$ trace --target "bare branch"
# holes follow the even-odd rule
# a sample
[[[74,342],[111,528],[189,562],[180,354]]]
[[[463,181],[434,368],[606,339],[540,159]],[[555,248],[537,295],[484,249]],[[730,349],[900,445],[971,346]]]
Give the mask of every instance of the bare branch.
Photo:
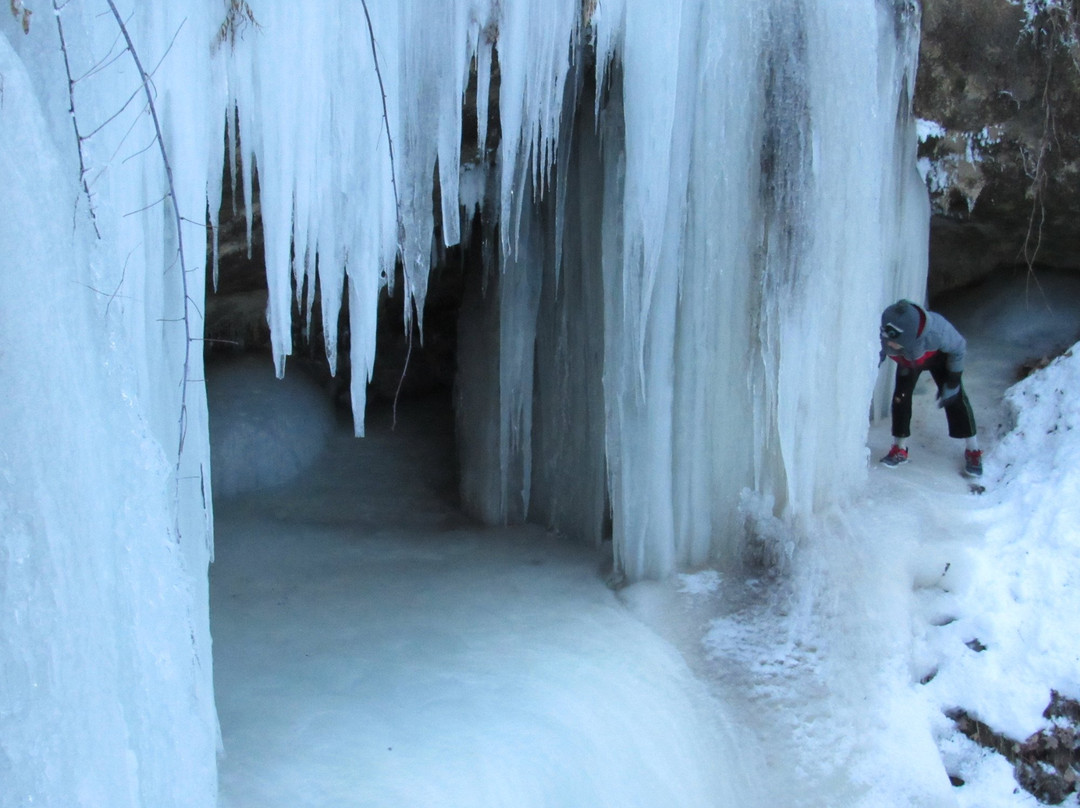
[[[87,199],[90,217],[96,236],[100,241],[101,235],[98,225],[89,186],[86,178],[87,172],[85,157],[82,146],[84,139],[80,132],[75,109],[74,87],[75,83],[72,78],[68,53],[61,16],[61,9],[56,0],[52,0],[65,69],[68,80],[69,112],[72,123],[76,141],[80,172],[80,180]],[[13,13],[16,8],[14,0],[12,6]]]
[[[184,311],[182,319],[185,331],[183,372],[180,384],[180,400],[179,433],[175,468],[178,486],[187,428],[187,388],[191,357],[191,346],[192,342],[191,321],[188,312],[189,293],[181,218],[173,172],[151,88],[150,77],[144,68],[126,25],[116,7],[114,0],[106,0],[127,45],[127,49],[135,63],[146,98],[167,179],[167,197],[171,200],[176,232],[178,257],[181,268],[182,302]]]

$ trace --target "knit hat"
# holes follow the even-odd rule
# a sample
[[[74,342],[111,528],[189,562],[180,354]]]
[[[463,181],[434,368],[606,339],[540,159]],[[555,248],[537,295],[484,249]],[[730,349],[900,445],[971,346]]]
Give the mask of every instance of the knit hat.
[[[902,299],[886,308],[882,314],[881,321],[881,337],[883,342],[890,341],[900,344],[906,352],[910,352],[914,346],[922,319],[921,312],[915,304],[908,300]]]

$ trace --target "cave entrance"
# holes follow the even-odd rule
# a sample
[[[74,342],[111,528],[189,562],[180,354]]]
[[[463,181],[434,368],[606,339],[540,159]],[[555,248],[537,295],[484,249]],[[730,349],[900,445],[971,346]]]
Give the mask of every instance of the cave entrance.
[[[646,713],[611,722],[626,712],[625,693],[656,704],[672,728],[659,767],[679,775],[667,788],[712,794],[721,787],[706,749],[716,749],[713,724],[696,713],[696,686],[665,645],[626,610],[613,608],[601,574],[605,558],[595,547],[566,541],[539,526],[483,527],[458,508],[458,468],[452,388],[458,362],[457,329],[464,292],[491,267],[484,262],[479,227],[465,244],[441,254],[431,274],[422,345],[414,335],[411,354],[403,331],[401,298],[383,297],[376,368],[368,397],[365,438],[354,439],[343,379],[326,376],[317,318],[290,358],[284,380],[276,380],[265,326],[265,283],[254,270],[232,306],[211,303],[207,320],[215,323],[208,361],[212,443],[225,442],[223,412],[233,416],[238,436],[231,451],[248,468],[287,462],[281,447],[317,420],[327,423],[325,449],[286,482],[220,496],[218,459],[214,459],[216,554],[210,577],[215,693],[223,744],[218,776],[223,803],[274,806],[341,804],[365,795],[379,805],[486,804],[501,782],[512,795],[537,787],[587,803],[602,801],[616,786],[638,794],[651,776],[637,761],[655,758],[657,729]],[[540,759],[557,772],[584,771],[584,777],[533,776]],[[226,295],[235,276],[223,266],[217,296]],[[249,363],[253,372],[246,377],[223,366]],[[213,400],[222,391],[237,396],[235,406]],[[339,322],[344,346],[348,335],[347,311]],[[315,399],[289,389],[292,384],[316,393]],[[213,378],[223,369],[232,384]]]
[[[400,427],[406,401],[426,399],[428,416],[440,405],[455,441],[452,457],[463,509],[489,525],[535,521],[583,543],[611,552],[612,520],[605,442],[604,358],[606,337],[602,247],[606,232],[603,185],[618,173],[611,165],[623,137],[618,97],[610,121],[600,127],[592,66],[585,61],[581,83],[568,82],[557,166],[544,178],[523,169],[525,187],[510,213],[501,209],[492,154],[500,135],[497,104],[490,105],[486,148],[476,144],[475,110],[466,99],[462,147],[462,204],[461,243],[442,247],[443,209],[436,165],[432,200],[431,266],[423,302],[422,337],[416,315],[407,331],[406,285],[399,261],[393,283],[382,290],[378,306],[374,367],[366,389],[365,424],[386,416]],[[207,365],[240,353],[269,354],[270,346],[257,165],[251,172],[252,193],[234,187],[232,167],[225,167],[216,286],[207,277]],[[335,324],[323,322],[319,288],[294,288],[291,345],[286,374],[311,376],[344,413],[350,409],[352,319],[370,312],[350,312],[347,287]],[[324,348],[324,334],[333,328],[337,336],[337,372],[332,377]],[[496,220],[510,216],[515,229],[508,248]],[[602,153],[603,129],[613,145]],[[250,224],[244,210],[245,198],[251,206]]]
[[[442,251],[430,274],[422,341],[414,321],[411,344],[404,323],[404,286],[399,267],[393,295],[384,288],[379,301],[376,360],[367,391],[364,438],[355,438],[349,390],[352,370],[349,359],[350,318],[346,291],[337,325],[339,350],[337,374],[331,376],[324,350],[323,321],[316,293],[310,323],[295,301],[307,299],[306,288],[294,297],[292,348],[282,380],[275,377],[266,311],[268,293],[263,260],[256,174],[251,250],[248,246],[242,203],[235,205],[227,176],[221,215],[220,263],[216,290],[208,276],[206,360],[216,531],[222,537],[235,530],[239,518],[292,525],[310,523],[351,527],[358,533],[409,530],[441,530],[473,522],[460,512],[458,457],[454,430],[453,393],[457,345],[457,321],[465,279],[483,274],[479,228],[464,244]],[[223,580],[231,575],[216,564],[211,576]],[[218,557],[230,551],[219,541]]]

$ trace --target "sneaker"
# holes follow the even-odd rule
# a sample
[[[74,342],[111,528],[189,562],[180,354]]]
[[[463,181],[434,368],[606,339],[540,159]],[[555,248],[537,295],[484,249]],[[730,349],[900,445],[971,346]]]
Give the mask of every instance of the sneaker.
[[[881,458],[881,463],[889,467],[895,467],[908,461],[908,450],[899,446],[894,444],[891,448],[887,455]]]
[[[981,457],[982,453],[981,450],[965,450],[965,463],[963,473],[969,477],[980,477],[983,472]]]

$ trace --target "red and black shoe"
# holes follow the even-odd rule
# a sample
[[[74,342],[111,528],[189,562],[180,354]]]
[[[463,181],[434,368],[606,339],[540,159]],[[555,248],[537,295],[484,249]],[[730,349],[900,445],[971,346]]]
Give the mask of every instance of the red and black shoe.
[[[963,472],[965,476],[972,477],[981,477],[983,472],[981,456],[982,454],[981,450],[965,450],[965,462]]]
[[[895,444],[891,448],[887,455],[881,458],[880,462],[888,467],[896,467],[908,461],[908,450]]]

